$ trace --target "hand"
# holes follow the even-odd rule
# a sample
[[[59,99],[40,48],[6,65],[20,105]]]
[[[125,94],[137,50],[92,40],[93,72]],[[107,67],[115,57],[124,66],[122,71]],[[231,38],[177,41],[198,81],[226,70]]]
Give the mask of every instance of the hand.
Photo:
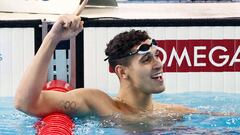
[[[70,38],[75,36],[82,31],[84,22],[82,21],[80,15],[88,1],[89,0],[84,0],[78,7],[74,13],[69,15],[64,15],[58,18],[58,20],[57,20],[48,34],[52,36],[50,37],[55,39],[54,40],[58,42],[64,40],[66,40]]]

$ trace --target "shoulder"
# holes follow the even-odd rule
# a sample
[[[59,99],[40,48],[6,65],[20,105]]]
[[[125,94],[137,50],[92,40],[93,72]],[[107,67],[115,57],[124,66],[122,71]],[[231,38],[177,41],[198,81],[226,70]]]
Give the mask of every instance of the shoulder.
[[[75,92],[76,93],[75,95],[78,99],[82,98],[86,104],[98,114],[101,116],[106,115],[111,115],[115,110],[116,112],[116,107],[115,102],[112,98],[112,97],[108,95],[108,94],[103,91],[98,89],[84,88],[79,88],[81,89],[76,89]]]

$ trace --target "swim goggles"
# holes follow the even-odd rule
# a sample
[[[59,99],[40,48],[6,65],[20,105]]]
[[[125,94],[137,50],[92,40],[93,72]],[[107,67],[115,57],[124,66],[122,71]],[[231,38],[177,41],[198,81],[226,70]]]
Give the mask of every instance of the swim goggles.
[[[141,44],[137,47],[136,51],[130,52],[126,54],[116,56],[112,55],[111,57],[111,55],[104,59],[104,61],[108,60],[109,59],[114,60],[130,56],[137,54],[142,54],[140,55],[145,54],[149,52],[150,52],[151,49],[149,49],[153,46],[157,48],[158,49],[157,43],[155,39],[152,39],[151,44],[145,44],[147,43]]]

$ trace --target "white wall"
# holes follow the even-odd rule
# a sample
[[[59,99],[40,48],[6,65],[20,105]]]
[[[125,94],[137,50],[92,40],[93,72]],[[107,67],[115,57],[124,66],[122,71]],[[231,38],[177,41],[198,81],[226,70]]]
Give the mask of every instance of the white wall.
[[[0,62],[0,96],[12,96],[15,94],[16,88],[23,73],[27,66],[31,60],[34,54],[34,29],[32,28],[0,28],[0,52],[2,59]]]
[[[240,17],[240,11],[239,9],[240,3],[232,2],[234,3],[228,2],[230,3],[119,3],[117,8],[85,8],[81,16],[90,18],[97,17],[109,17],[124,18],[135,19],[133,18],[142,19],[149,19],[153,18],[158,19],[172,19],[181,18],[185,19],[200,18],[215,18]],[[6,19],[4,20],[15,19],[36,19],[40,19],[55,20],[57,16],[54,15],[69,14],[73,12],[76,8],[80,0],[51,0],[47,1],[39,0],[0,0],[0,19]],[[27,14],[29,13],[37,13],[35,14]]]
[[[107,42],[111,39],[117,34],[126,30],[133,29],[131,28],[103,28],[85,28],[84,33],[84,86],[89,87],[98,88],[106,92],[111,93],[117,93],[119,86],[118,80],[115,74],[108,73],[108,62],[103,61],[105,57],[104,51]],[[176,73],[170,72],[164,74],[165,82],[167,88],[166,92],[173,93],[179,92],[194,91],[208,91],[223,92],[227,92],[240,93],[240,72],[188,72]],[[159,40],[182,39],[240,39],[240,27],[143,27],[139,28],[133,27],[136,29],[142,29],[147,31],[151,37]]]
[[[0,62],[0,96],[13,96],[23,72],[31,60],[34,54],[34,28],[0,28],[0,56],[2,59]],[[84,32],[84,82],[85,87],[98,88],[109,93],[117,93],[119,86],[118,80],[115,74],[108,73],[108,63],[103,61],[106,57],[104,54],[104,50],[108,41],[113,38],[113,36],[119,33],[132,28],[85,28]],[[175,93],[175,92],[196,91],[206,91],[229,92],[234,92],[239,93],[240,83],[240,72],[184,72],[180,73],[165,73],[164,76],[167,88],[166,92]],[[161,40],[174,39],[224,39],[222,38],[231,39],[240,39],[240,27],[144,27],[133,28],[137,29],[142,29],[147,30],[151,37]]]
[[[67,14],[71,13],[77,8],[79,1],[80,0],[51,0],[47,1],[41,0],[1,0],[0,3],[0,11],[11,12],[17,12],[24,13],[22,12],[29,13],[40,13],[57,14]],[[32,8],[29,8],[30,7]]]

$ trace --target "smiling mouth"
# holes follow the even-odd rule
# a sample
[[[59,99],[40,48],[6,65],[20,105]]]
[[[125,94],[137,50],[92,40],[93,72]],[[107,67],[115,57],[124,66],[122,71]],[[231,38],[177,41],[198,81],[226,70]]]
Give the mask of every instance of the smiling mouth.
[[[158,72],[160,73],[157,73],[150,77],[153,79],[160,82],[163,82],[163,72]]]

